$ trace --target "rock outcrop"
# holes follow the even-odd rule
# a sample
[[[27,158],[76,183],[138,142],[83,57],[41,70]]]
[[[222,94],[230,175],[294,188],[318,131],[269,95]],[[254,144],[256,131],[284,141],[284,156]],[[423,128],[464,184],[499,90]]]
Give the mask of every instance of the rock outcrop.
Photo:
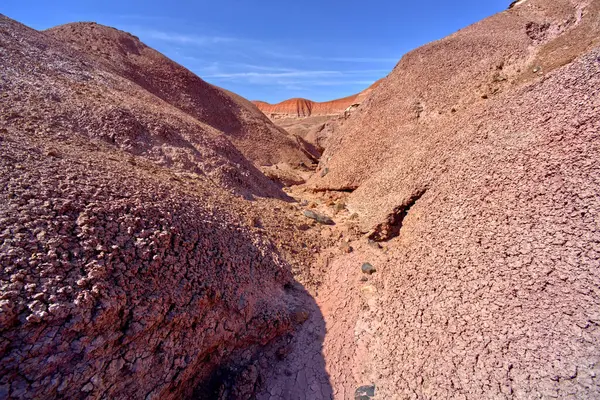
[[[340,99],[320,103],[305,99],[290,99],[274,105],[259,101],[254,101],[257,107],[269,117],[275,124],[288,132],[301,138],[306,142],[305,147],[309,148],[310,153],[318,158],[327,145],[327,140],[332,130],[329,123],[333,121],[337,124],[341,124],[369,97],[373,90],[379,86],[384,79],[380,79],[368,88],[357,94]]]
[[[0,320],[0,397],[12,399],[57,398],[180,398],[189,396],[196,386],[206,380],[231,352],[256,344],[264,344],[291,328],[291,321],[283,286],[290,281],[289,267],[274,255],[274,251],[231,213],[231,205],[236,199],[217,196],[201,186],[211,186],[202,179],[192,194],[176,181],[177,177],[143,164],[135,172],[122,154],[74,140],[64,146],[53,137],[21,135],[12,131],[2,134],[0,231],[1,235],[0,257],[2,293]]]

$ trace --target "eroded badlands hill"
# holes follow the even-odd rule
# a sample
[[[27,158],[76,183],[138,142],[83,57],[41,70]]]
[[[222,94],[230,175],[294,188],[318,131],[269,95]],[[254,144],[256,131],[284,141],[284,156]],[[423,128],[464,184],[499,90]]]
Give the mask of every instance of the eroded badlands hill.
[[[209,84],[188,70],[145,45],[137,37],[116,29],[92,23],[73,23],[49,29],[46,34],[70,45],[107,70],[130,81],[201,122],[224,133],[248,159],[260,166],[285,162],[293,165],[308,164],[312,163],[312,156],[302,146],[296,137],[275,126],[247,100]]]
[[[292,329],[297,298],[288,262],[283,258],[297,234],[288,217],[280,215],[287,196],[258,170],[228,139],[234,135],[249,136],[254,132],[279,133],[263,116],[249,123],[243,103],[193,78],[185,98],[171,98],[167,87],[158,87],[163,75],[151,69],[175,66],[124,33],[90,24],[75,25],[75,31],[102,31],[102,49],[111,56],[106,62],[79,50],[44,32],[38,32],[0,15],[0,338],[0,398],[183,398],[206,386],[211,376],[230,360],[253,360],[256,348]],[[302,158],[302,152],[283,139],[271,144],[285,149],[275,157],[284,157],[288,150]],[[143,76],[149,81],[138,83],[135,66],[127,61],[146,62]],[[190,75],[177,66],[173,86],[184,85]],[[277,249],[262,230],[282,232]],[[310,261],[311,241],[305,250],[293,251],[301,259]],[[250,204],[241,198],[265,197]]]
[[[104,43],[111,57],[104,61],[102,47],[65,32],[36,32],[4,17],[0,19],[0,321],[0,398],[138,398],[261,399],[600,398],[600,292],[600,229],[597,216],[600,211],[600,1],[520,0],[504,12],[407,54],[361,106],[345,118],[333,119],[322,127],[324,155],[308,184],[280,190],[246,158],[226,126],[231,114],[206,116],[188,107],[187,98],[164,93],[162,71],[146,82],[135,68],[151,68],[119,44]],[[85,24],[74,29],[87,39],[106,29]],[[229,99],[252,114],[253,107],[235,94],[218,91]]]
[[[302,138],[314,148],[319,154],[325,149],[330,130],[326,128],[326,122],[336,120],[340,124],[366,100],[371,93],[384,80],[381,79],[360,93],[340,99],[326,102],[314,102],[310,100],[299,98],[287,100],[277,104],[271,104],[259,101],[254,101],[258,108],[263,112],[278,126],[293,134]]]
[[[600,233],[596,216],[600,207],[600,113],[600,1],[531,0],[516,3],[511,9],[407,54],[365,104],[342,125],[330,125],[333,133],[311,184],[318,190],[351,191],[346,205],[360,217],[362,229],[373,240],[386,242],[387,260],[378,265],[380,274],[373,285],[379,294],[371,303],[371,318],[378,330],[368,351],[373,355],[372,373],[379,384],[381,398],[541,398],[599,397],[600,359],[596,350],[600,337],[600,296],[596,288],[600,282]]]

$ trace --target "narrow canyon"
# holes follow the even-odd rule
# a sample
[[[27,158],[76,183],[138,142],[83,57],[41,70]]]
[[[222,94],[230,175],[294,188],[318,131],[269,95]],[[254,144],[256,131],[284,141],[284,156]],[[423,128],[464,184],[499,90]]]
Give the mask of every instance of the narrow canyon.
[[[249,100],[209,83],[126,32],[95,23],[74,22],[38,32],[0,13],[0,399],[359,399],[600,399],[600,0],[520,0],[502,12],[405,54],[389,74],[358,94],[325,103],[296,98],[277,104]]]

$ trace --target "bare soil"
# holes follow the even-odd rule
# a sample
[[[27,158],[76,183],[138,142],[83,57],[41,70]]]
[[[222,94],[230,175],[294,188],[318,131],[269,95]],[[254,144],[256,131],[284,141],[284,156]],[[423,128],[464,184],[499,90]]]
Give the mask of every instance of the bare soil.
[[[353,113],[323,122],[313,115],[293,133],[278,128],[244,98],[207,84],[124,32],[92,24],[71,24],[40,33],[0,15],[0,398],[293,399],[462,399],[600,398],[600,291],[600,229],[598,225],[600,178],[600,1],[526,0],[495,16],[407,54]],[[280,119],[293,132],[295,118]],[[316,172],[310,169],[322,151]]]

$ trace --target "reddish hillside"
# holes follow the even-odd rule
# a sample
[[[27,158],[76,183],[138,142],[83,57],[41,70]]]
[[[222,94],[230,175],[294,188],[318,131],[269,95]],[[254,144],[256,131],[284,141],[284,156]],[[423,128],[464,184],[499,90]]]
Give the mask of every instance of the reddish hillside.
[[[600,0],[518,0],[502,13],[408,53],[358,108],[342,115],[300,116],[316,105],[300,101],[274,120],[298,124],[297,129],[324,151],[317,172],[305,171],[310,180],[283,161],[265,169],[271,177],[295,185],[281,190],[253,165],[270,160],[256,151],[277,152],[281,137],[255,106],[238,96],[202,82],[123,32],[85,23],[41,33],[0,16],[0,399],[94,398],[311,400],[352,399],[600,399],[600,100]],[[301,141],[272,160],[303,157]]]
[[[152,69],[173,65],[161,57],[140,74],[132,65],[155,53],[121,31],[85,24],[74,28],[111,33],[95,51],[106,51],[110,62],[102,62],[87,54],[88,48],[77,49],[46,33],[36,31],[0,15],[0,225],[0,398],[149,398],[172,399],[189,398],[198,384],[206,384],[223,363],[231,362],[231,354],[243,351],[246,355],[292,328],[295,297],[289,264],[283,258],[286,254],[305,262],[312,258],[311,240],[295,239],[298,231],[280,209],[290,206],[284,193],[254,167],[228,139],[253,135],[249,121],[243,102],[192,78],[190,88],[181,87],[190,74],[180,69],[172,85],[197,98],[176,97]],[[271,144],[258,135],[256,145],[264,152],[283,144],[275,135]],[[272,226],[280,239],[276,248],[262,229]],[[278,133],[264,118],[252,117],[267,132]],[[211,109],[203,122],[205,109],[189,110],[193,103]],[[136,61],[121,66],[116,56]],[[258,196],[251,203],[241,197]],[[302,157],[296,147],[287,148]]]
[[[296,137],[275,126],[248,101],[207,83],[188,70],[145,45],[136,37],[123,31],[93,23],[71,23],[46,30],[47,34],[71,46],[108,70],[125,78],[168,103],[178,108],[187,114],[225,134],[247,158],[259,165],[269,165],[285,162],[295,165],[312,163],[312,158],[298,142]]]
[[[359,104],[380,84],[381,79],[360,93],[343,98],[325,102],[315,102],[301,98],[295,98],[286,100],[276,104],[271,104],[261,101],[253,101],[262,112],[270,116],[272,115],[294,117],[325,116],[333,116],[341,114],[349,107],[355,104]]]
[[[377,380],[378,398],[591,398],[599,396],[600,358],[595,345],[600,342],[600,293],[590,289],[600,286],[599,255],[600,232],[596,218],[600,209],[600,62],[600,1],[530,0],[518,2],[510,9],[406,55],[364,105],[341,125],[335,125],[313,183],[316,189],[352,192],[346,202],[372,240],[385,242],[385,259],[376,265],[381,277],[373,282],[370,319],[377,334],[368,350],[372,361],[369,370]]]

